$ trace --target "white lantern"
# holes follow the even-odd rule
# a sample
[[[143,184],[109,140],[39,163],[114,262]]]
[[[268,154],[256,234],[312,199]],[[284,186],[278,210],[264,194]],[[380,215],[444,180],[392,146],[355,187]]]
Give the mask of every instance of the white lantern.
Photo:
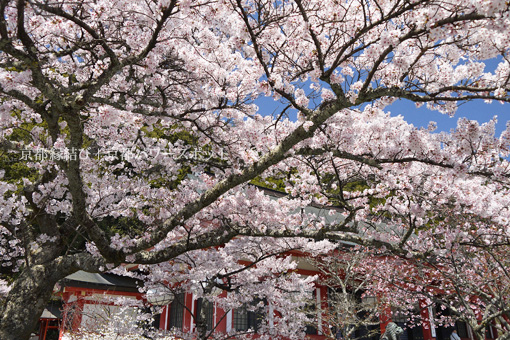
[[[162,306],[170,304],[173,301],[174,297],[173,293],[165,286],[161,285],[155,287],[148,290],[146,294],[146,298],[149,303],[156,306]]]

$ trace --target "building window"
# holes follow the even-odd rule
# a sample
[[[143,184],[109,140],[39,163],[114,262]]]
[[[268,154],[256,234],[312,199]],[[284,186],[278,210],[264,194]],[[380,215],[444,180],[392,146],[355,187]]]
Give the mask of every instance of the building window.
[[[250,328],[256,332],[260,326],[261,321],[264,316],[261,310],[251,311],[245,306],[241,307],[234,310],[233,321],[233,326],[236,331],[248,331]],[[262,300],[257,300],[252,303],[252,306],[258,305]]]
[[[175,297],[170,306],[170,309],[169,328],[173,328],[182,329],[183,327],[184,302],[184,293],[180,293],[175,295]]]
[[[467,325],[465,322],[460,321],[456,321],[456,327],[459,337],[464,338],[469,338],[468,330]]]
[[[488,325],[490,326],[486,326],[485,333],[486,339],[493,339],[495,338],[493,333],[492,326]]]
[[[308,318],[312,320],[314,324],[317,324],[317,317],[318,311],[316,301],[317,297],[316,288],[313,292],[312,297],[312,301],[311,303],[306,305],[305,308],[306,313]],[[317,335],[318,333],[317,327],[311,325],[307,325],[305,328],[305,334],[312,335]]]

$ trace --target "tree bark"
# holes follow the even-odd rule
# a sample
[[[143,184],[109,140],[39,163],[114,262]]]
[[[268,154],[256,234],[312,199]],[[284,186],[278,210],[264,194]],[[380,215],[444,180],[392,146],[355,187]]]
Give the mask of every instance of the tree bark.
[[[207,321],[206,308],[208,301],[203,298],[202,298],[197,305],[199,306],[199,309],[197,314],[196,315],[196,327],[198,335],[198,339],[203,340],[207,340],[209,333],[207,329]]]
[[[473,336],[475,340],[485,340],[485,328],[481,328],[477,327],[476,329],[474,328],[472,328],[472,330]]]
[[[0,339],[5,340],[28,340],[53,292],[53,288],[57,281],[66,275],[59,275],[58,270],[50,264],[44,265],[36,265],[25,268],[15,282],[7,297],[0,305]]]

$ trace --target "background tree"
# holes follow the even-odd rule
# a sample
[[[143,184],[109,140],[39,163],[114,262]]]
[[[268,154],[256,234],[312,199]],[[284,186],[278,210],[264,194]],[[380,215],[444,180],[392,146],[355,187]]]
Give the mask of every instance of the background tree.
[[[284,336],[288,338],[303,338],[305,322],[308,320],[305,308],[310,301],[315,277],[304,278],[296,273],[298,263],[290,256],[286,256],[287,252],[299,250],[317,254],[330,250],[335,246],[328,243],[311,248],[308,241],[300,239],[259,239],[246,237],[233,240],[223,247],[193,251],[161,264],[140,267],[151,274],[145,278],[148,287],[166,282],[175,295],[183,292],[192,293],[196,303],[194,309],[182,305],[192,317],[194,325],[192,330],[179,335],[184,338],[215,339],[223,339],[248,336],[257,333],[257,337],[268,338],[276,336]],[[227,333],[218,332],[217,328],[230,311],[233,315],[234,321],[232,329]],[[245,324],[236,321],[237,318],[244,318]],[[203,307],[209,304],[209,312]],[[272,253],[276,249],[281,253]]]
[[[509,10],[506,1],[379,0],[375,1],[145,1],[77,1],[3,0],[0,4],[1,125],[2,129],[1,214],[2,274],[10,289],[0,306],[0,339],[27,339],[57,281],[78,270],[97,272],[110,270],[123,263],[158,264],[195,250],[223,245],[237,237],[301,237],[311,242],[327,238],[384,247],[394,252],[414,254],[427,250],[425,241],[418,250],[407,246],[411,236],[436,219],[432,207],[448,206],[453,212],[483,217],[504,234],[508,229],[508,130],[496,139],[493,123],[482,125],[462,119],[453,134],[436,134],[410,126],[400,117],[391,117],[381,110],[398,97],[453,115],[458,103],[476,99],[508,101],[509,80],[508,45]],[[287,173],[285,188],[287,196],[272,199],[246,183],[258,176],[260,181]],[[274,117],[261,115],[253,101],[262,94],[288,105]],[[343,212],[335,215],[308,213],[305,208],[311,204],[334,205]],[[495,70],[485,70],[484,59],[499,58]],[[299,122],[283,119],[289,110],[299,111]],[[187,138],[163,138],[161,134],[172,136],[183,134],[192,137],[192,149]],[[125,221],[136,221],[136,228],[119,228]],[[353,181],[361,190],[352,190]]]
[[[327,306],[317,306],[317,312],[321,314],[321,319],[329,330],[325,330],[323,334],[332,339],[358,339],[377,338],[381,337],[380,328],[380,317],[385,314],[385,309],[390,306],[384,295],[370,295],[378,292],[373,291],[373,279],[377,266],[368,267],[364,264],[372,261],[374,255],[364,249],[344,245],[328,255],[317,258],[310,257],[306,261],[316,267],[319,272],[318,283],[327,287]]]
[[[414,301],[421,301],[424,307],[431,306],[436,312],[436,325],[454,325],[456,321],[464,322],[471,330],[476,339],[485,339],[486,333],[492,327],[497,333],[498,338],[505,339],[509,337],[509,318],[510,306],[508,296],[510,285],[508,273],[508,238],[500,233],[491,223],[487,224],[482,220],[471,220],[469,216],[445,217],[434,230],[435,236],[428,230],[430,246],[435,248],[434,255],[410,259],[390,261],[379,268],[376,274],[377,289],[390,290],[393,304],[408,305]],[[459,225],[469,225],[470,230],[459,229]]]

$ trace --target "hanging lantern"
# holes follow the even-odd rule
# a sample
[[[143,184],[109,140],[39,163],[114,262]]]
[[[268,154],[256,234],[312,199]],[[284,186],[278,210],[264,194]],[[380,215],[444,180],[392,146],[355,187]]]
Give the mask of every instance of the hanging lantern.
[[[146,298],[149,303],[156,306],[162,306],[170,304],[173,301],[174,297],[173,293],[165,286],[161,285],[155,287],[148,290],[146,294]]]

